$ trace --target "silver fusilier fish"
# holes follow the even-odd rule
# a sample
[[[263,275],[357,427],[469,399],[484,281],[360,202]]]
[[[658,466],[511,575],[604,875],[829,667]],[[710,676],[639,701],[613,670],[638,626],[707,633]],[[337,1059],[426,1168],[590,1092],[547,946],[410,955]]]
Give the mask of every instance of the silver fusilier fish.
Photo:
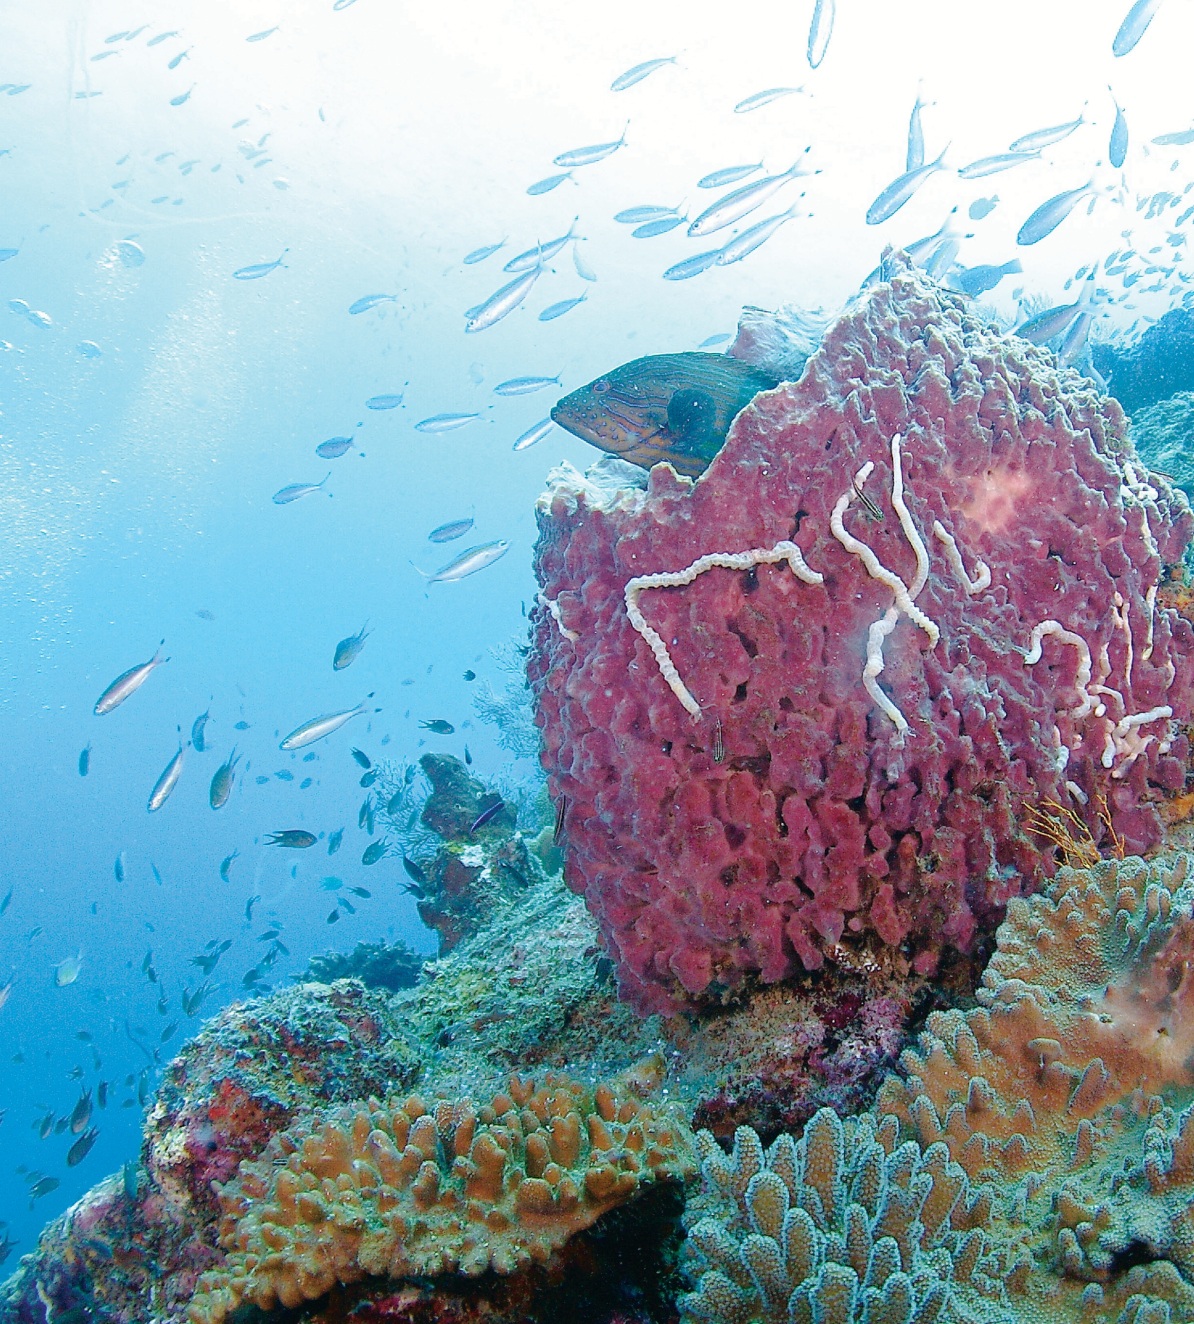
[[[557,255],[569,241],[575,237],[575,226],[579,218],[575,216],[568,230],[564,235],[539,244],[511,258],[502,269],[510,274],[537,268],[542,263]]]
[[[684,223],[688,217],[676,214],[660,217],[637,225],[632,232],[632,236],[639,239],[654,237],[667,233]]]
[[[917,97],[910,115],[907,140],[905,169],[907,173],[924,165],[924,143],[921,113],[926,103],[922,101],[918,90]]]
[[[705,175],[697,183],[698,188],[711,189],[724,187],[743,179],[757,172],[763,165],[759,163],[723,168]]]
[[[470,548],[432,574],[419,571],[430,583],[458,581],[488,567],[505,554],[511,544],[505,540],[498,540]]]
[[[678,208],[650,205],[642,205],[619,211],[613,218],[616,223],[637,225],[678,215]]]
[[[289,504],[303,497],[320,491],[331,476],[330,470],[323,480],[315,484],[306,484],[298,483],[288,485],[277,491],[272,498],[273,503],[278,505]]]
[[[468,517],[442,523],[428,534],[428,540],[437,543],[443,543],[457,539],[473,528],[475,521],[473,517]]]
[[[930,175],[943,168],[942,162],[948,147],[948,143],[940,155],[933,161],[901,174],[881,192],[868,209],[865,219],[867,225],[877,225],[887,220],[903,207]]]
[[[1129,10],[1116,33],[1112,45],[1113,55],[1118,58],[1128,54],[1141,39],[1159,8],[1161,0],[1136,0]]]
[[[534,445],[548,435],[555,425],[551,418],[545,418],[522,433],[512,446],[512,451],[519,452]]]
[[[1055,195],[1037,208],[1023,224],[1017,234],[1016,241],[1019,246],[1033,245],[1051,234],[1082,200],[1091,195],[1093,181],[1089,181],[1084,186]]]
[[[501,249],[507,241],[503,240],[497,243],[483,246],[473,250],[463,258],[464,265],[472,265],[485,260]]]
[[[960,177],[966,179],[982,178],[1014,167],[1027,161],[1039,159],[1039,150],[1018,150],[981,158],[962,167],[957,172]]]
[[[553,158],[553,164],[564,169],[570,169],[598,162],[610,156],[625,144],[625,134],[630,122],[628,120],[618,140],[568,150],[559,154]]]
[[[397,302],[398,295],[378,293],[361,297],[353,302],[349,307],[348,311],[350,315],[358,315],[387,302]]]
[[[504,396],[518,396],[536,392],[549,386],[560,384],[560,375],[552,377],[540,376],[528,376],[509,379],[500,383],[493,388],[495,393]]]
[[[1127,123],[1122,109],[1113,96],[1113,100],[1116,110],[1116,115],[1109,141],[1108,158],[1112,166],[1117,169],[1123,166],[1127,152],[1129,137]]]
[[[93,712],[97,715],[105,715],[121,704],[145,682],[152,670],[171,659],[161,656],[161,649],[164,645],[164,638],[160,643],[158,649],[150,660],[130,669],[115,679],[103,692],[95,704]]]
[[[1091,310],[1083,309],[1075,318],[1066,332],[1058,349],[1058,356],[1063,363],[1072,364],[1080,355],[1086,343],[1093,317]]]
[[[1081,307],[1082,300],[1070,304],[1055,306],[1030,317],[1014,329],[1014,334],[1035,344],[1043,344],[1052,339],[1066,329]]]
[[[809,173],[801,170],[799,160],[789,170],[754,182],[723,196],[704,211],[688,226],[687,234],[691,237],[699,237],[714,233],[738,221],[755,210],[764,203],[788,182]]]
[[[159,777],[152,790],[147,805],[147,812],[152,813],[160,809],[173,791],[181,775],[184,758],[184,749],[180,733],[179,748]]]
[[[1186,130],[1166,133],[1153,138],[1151,142],[1156,145],[1187,145],[1194,141],[1194,128]]]
[[[773,235],[788,221],[798,214],[795,206],[787,211],[771,217],[755,224],[737,235],[720,249],[716,260],[716,265],[727,265],[741,260],[755,251]]]
[[[825,56],[831,38],[835,12],[835,0],[816,0],[809,30],[806,53],[809,66],[814,69],[818,68]]]
[[[432,434],[439,434],[458,429],[481,417],[479,413],[441,413],[421,420],[413,425],[416,431]]]
[[[286,751],[305,747],[333,733],[354,717],[370,711],[367,702],[363,702],[352,709],[316,717],[300,725],[280,742],[279,748]],[[372,691],[365,699],[373,698]]]
[[[568,180],[572,178],[572,171],[566,171],[537,180],[527,187],[525,191],[528,196],[540,196],[552,191]]]
[[[676,57],[663,57],[649,60],[636,65],[615,78],[610,85],[610,90],[616,92],[628,89],[640,82],[658,69],[667,65],[676,63]]]
[[[798,87],[778,87],[765,90],[744,98],[734,106],[734,113],[740,114],[747,113],[765,106],[784,97],[802,92],[804,88]]]
[[[263,278],[280,267],[285,267],[283,260],[289,249],[284,249],[281,255],[273,261],[254,264],[233,271],[234,278],[241,280],[251,280]],[[173,100],[170,104],[176,104]]]
[[[544,268],[540,264],[516,277],[471,311],[466,320],[465,333],[475,333],[489,328],[504,318],[524,301]]]
[[[212,810],[218,810],[227,802],[233,787],[235,766],[238,760],[235,746],[227,760],[216,771],[212,778],[209,789],[209,803]],[[226,870],[222,864],[221,874],[227,882]]]
[[[572,252],[574,267],[578,275],[583,279],[591,283],[596,282],[597,276],[582,256],[578,245],[573,245]]]
[[[556,302],[544,309],[537,317],[540,322],[552,321],[570,311],[580,304],[586,301],[587,295],[582,295]]]
[[[691,278],[717,264],[721,249],[713,249],[693,256],[674,264],[663,272],[663,278],[669,280],[681,280]]]
[[[1085,121],[1084,114],[1080,114],[1075,120],[1023,134],[1008,146],[1010,152],[1035,152],[1063,140],[1077,130]]]

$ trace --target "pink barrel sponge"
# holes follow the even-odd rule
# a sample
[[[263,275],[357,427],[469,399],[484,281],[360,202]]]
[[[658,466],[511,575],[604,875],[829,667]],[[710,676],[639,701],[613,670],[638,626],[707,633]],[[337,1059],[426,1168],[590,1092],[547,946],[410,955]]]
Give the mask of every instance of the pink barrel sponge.
[[[853,966],[896,948],[923,974],[949,949],[967,951],[999,922],[1008,897],[1036,889],[1056,869],[1055,846],[1031,828],[1025,811],[1051,802],[1077,815],[1105,848],[1142,852],[1159,840],[1158,800],[1184,786],[1194,670],[1194,629],[1156,596],[1194,531],[1186,500],[1136,460],[1119,406],[1043,351],[974,319],[959,300],[903,266],[831,327],[801,379],[760,395],[735,421],[723,450],[694,484],[657,465],[645,490],[602,491],[565,466],[540,502],[534,645],[529,667],[552,797],[565,799],[566,877],[598,919],[626,996],[644,1012],[668,1012],[735,987],[752,971],[766,983],[836,962]]]

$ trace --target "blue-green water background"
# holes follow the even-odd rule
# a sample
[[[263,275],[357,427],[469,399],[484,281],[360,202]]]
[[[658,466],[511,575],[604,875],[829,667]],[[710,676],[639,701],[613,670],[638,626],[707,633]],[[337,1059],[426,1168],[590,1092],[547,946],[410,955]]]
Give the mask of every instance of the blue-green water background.
[[[431,953],[396,859],[365,869],[354,746],[399,760],[469,746],[479,774],[531,782],[471,707],[476,685],[510,683],[491,650],[521,640],[532,595],[533,504],[550,464],[593,456],[562,431],[518,454],[513,440],[548,412],[553,393],[503,400],[491,387],[516,374],[559,374],[567,389],[636,354],[688,349],[732,328],[743,304],[839,308],[889,244],[933,233],[956,205],[963,264],[1023,259],[1025,274],[1001,285],[994,306],[1015,317],[1014,290],[1060,303],[1073,272],[1129,242],[1140,256],[1129,270],[1164,263],[1129,291],[1107,280],[1096,333],[1124,337],[1186,297],[1172,211],[1146,223],[1135,199],[1189,185],[1193,148],[1155,148],[1150,138],[1189,127],[1188,68],[1194,17],[1171,0],[1129,57],[1110,54],[1125,5],[841,0],[827,57],[815,72],[804,59],[812,0],[751,6],[608,3],[592,10],[547,3],[158,3],[56,0],[0,14],[0,247],[19,249],[0,269],[0,890],[13,896],[0,921],[0,985],[14,983],[0,1017],[0,1217],[25,1251],[41,1223],[135,1153],[142,1110],[125,1079],[150,1065],[125,1028],[166,1060],[198,1023],[181,1015],[179,993],[202,979],[189,961],[210,939],[233,939],[202,1015],[237,997],[275,919],[291,952],[269,975],[281,983],[315,952],[389,934]],[[635,204],[706,205],[698,177],[741,161],[783,171],[811,144],[803,216],[747,260],[682,283],[661,280],[662,270],[703,247],[683,232],[637,241],[612,215]],[[948,144],[950,167],[1005,149],[1018,134],[1085,114],[1090,122],[1030,166],[971,183],[941,171],[886,225],[865,227],[866,206],[904,167],[908,114],[920,90],[929,158]],[[509,254],[564,233],[574,218],[594,284],[581,280],[565,247],[522,308],[485,333],[465,336],[463,313],[509,279],[499,268]],[[36,1123],[105,1079],[112,1087],[94,1150],[68,1170],[69,1133],[39,1140]],[[312,715],[351,706],[372,690],[381,712],[317,746],[314,763],[278,752],[278,737]],[[1107,191],[1036,247],[1016,250],[1015,230],[1043,199],[1094,177]],[[432,571],[466,543],[509,539],[506,558],[464,582],[427,586],[410,564]],[[629,120],[625,147],[544,196],[526,195],[560,151],[615,139]],[[102,719],[91,713],[101,689],[165,638],[170,661],[125,705]],[[180,786],[157,815],[144,809],[154,779],[209,702],[208,753],[188,751]],[[330,862],[322,844],[298,857],[262,845],[267,831],[347,827],[344,850]],[[209,777],[235,744],[244,756],[234,797],[218,814],[207,806]],[[1132,133],[1123,171],[1106,165],[1112,83]],[[374,894],[329,926],[328,871]],[[441,436],[416,432],[415,421],[448,410],[481,413],[475,424]],[[357,663],[334,674],[333,647],[368,619],[373,631]],[[610,92],[611,80],[642,59],[678,57],[627,92]],[[433,526],[469,514],[477,524],[463,544],[429,545]],[[279,508],[271,493],[331,471],[326,491]],[[786,85],[804,90],[743,115],[732,107],[751,93]],[[342,460],[320,461],[315,445],[351,433],[358,443]],[[536,317],[546,305],[584,293],[587,301],[552,323]],[[284,265],[254,281],[232,273],[285,252]],[[79,980],[57,988],[56,963],[81,951]],[[43,1173],[62,1183],[32,1208],[26,1190]],[[997,194],[1000,202],[981,223],[966,217],[970,202]],[[466,252],[505,238],[500,255],[465,267]],[[401,409],[368,411],[367,398],[400,390]],[[349,305],[374,292],[398,297],[356,316]],[[418,723],[449,719],[458,733],[431,737]],[[13,299],[49,316],[47,327],[8,307]],[[139,267],[120,260],[122,239],[145,252]],[[140,968],[149,948],[161,983],[150,986]],[[745,224],[796,202],[799,186]],[[90,775],[76,769],[84,745],[93,747]],[[236,849],[228,883],[217,868]]]

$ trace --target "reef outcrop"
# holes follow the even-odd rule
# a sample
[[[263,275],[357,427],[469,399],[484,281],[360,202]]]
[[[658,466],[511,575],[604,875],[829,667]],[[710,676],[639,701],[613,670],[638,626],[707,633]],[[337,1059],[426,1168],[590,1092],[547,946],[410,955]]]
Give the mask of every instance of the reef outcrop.
[[[687,1263],[695,1290],[681,1300],[684,1321],[761,1324],[834,1319],[846,1324],[915,1319],[984,1319],[994,1324],[1187,1320],[1194,1316],[1194,1001],[1191,857],[1150,866],[1138,859],[1061,872],[1043,895],[1012,901],[974,1010],[933,1013],[918,1045],[902,1055],[902,1074],[889,1076],[872,1110],[844,1123],[827,1110],[817,1114],[798,1141],[781,1135],[766,1153],[752,1129],[740,1128],[729,1158],[702,1131],[703,1192],[689,1204]]]
[[[540,1084],[514,1076],[507,1087],[479,1106],[468,1100],[425,1101],[417,1096],[387,1106],[372,1099],[323,1117],[308,1118],[272,1139],[261,1160],[243,1163],[234,1180],[220,1188],[225,1260],[201,1278],[188,1314],[191,1324],[218,1324],[244,1300],[266,1309],[319,1299],[338,1283],[353,1283],[366,1276],[404,1278],[495,1272],[504,1276],[546,1261],[574,1235],[656,1182],[685,1182],[697,1169],[686,1125],[669,1107],[644,1103],[618,1080],[589,1088],[551,1073]]]
[[[1161,837],[1156,801],[1182,788],[1194,691],[1194,629],[1156,597],[1168,567],[1180,561],[1194,526],[1186,498],[1138,465],[1119,406],[1043,351],[978,322],[957,298],[903,268],[832,325],[799,381],[759,395],[736,419],[724,447],[695,484],[657,465],[645,490],[599,490],[570,468],[557,469],[540,504],[536,570],[541,586],[529,663],[552,798],[566,801],[566,879],[596,914],[624,994],[643,1012],[669,1012],[738,988],[749,974],[777,982],[802,969],[888,961],[930,975],[948,950],[968,951],[996,926],[1010,897],[1038,889],[1057,868],[1055,844],[1025,812],[1034,804],[1077,815],[1096,849],[1146,851]]]
[[[1147,328],[1135,343],[1125,348],[1119,348],[1108,343],[1097,343],[1091,347],[1094,366],[1108,379],[1109,390],[1131,414],[1180,392],[1194,391],[1194,311],[1180,307],[1171,310]]]

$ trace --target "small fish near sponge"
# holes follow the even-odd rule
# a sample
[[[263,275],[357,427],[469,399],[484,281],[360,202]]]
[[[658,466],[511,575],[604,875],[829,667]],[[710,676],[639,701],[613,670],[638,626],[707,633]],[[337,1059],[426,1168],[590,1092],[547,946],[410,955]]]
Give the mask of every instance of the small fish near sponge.
[[[1146,852],[1161,839],[1160,803],[1184,787],[1194,695],[1194,626],[1164,601],[1194,529],[1186,497],[1138,462],[1119,405],[1042,349],[1002,334],[896,256],[886,264],[892,278],[867,291],[827,332],[800,379],[760,393],[739,412],[708,468],[693,482],[657,463],[643,488],[602,488],[567,465],[554,469],[540,504],[529,676],[552,798],[568,805],[565,878],[597,917],[624,996],[644,1012],[671,1012],[733,992],[750,975],[769,983],[834,964],[889,963],[929,976],[950,952],[971,953],[997,927],[1009,897],[1038,890],[1059,867],[1057,845],[1028,809],[1052,804],[1077,817],[1098,852]]]
[[[480,1105],[466,1099],[380,1103],[373,1099],[303,1119],[272,1138],[261,1160],[243,1162],[235,1178],[219,1189],[225,1263],[200,1277],[188,1314],[189,1324],[218,1324],[245,1301],[264,1309],[296,1306],[371,1275],[394,1278],[445,1275],[509,1274],[547,1261],[568,1239],[658,1182],[684,1183],[698,1171],[691,1133],[669,1106],[641,1100],[628,1077],[592,1087],[550,1072],[540,1083],[513,1075],[507,1089]]]

